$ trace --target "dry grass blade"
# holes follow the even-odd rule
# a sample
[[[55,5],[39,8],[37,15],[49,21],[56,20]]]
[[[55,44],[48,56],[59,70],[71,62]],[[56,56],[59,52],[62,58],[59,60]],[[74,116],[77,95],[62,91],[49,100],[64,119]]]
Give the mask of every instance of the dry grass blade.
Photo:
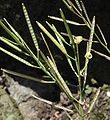
[[[71,110],[65,107],[59,105],[55,105],[53,106],[53,102],[46,100],[42,98],[36,96],[32,94],[32,98],[33,97],[45,103],[49,104],[56,108],[69,112],[72,112],[73,114],[73,110]]]

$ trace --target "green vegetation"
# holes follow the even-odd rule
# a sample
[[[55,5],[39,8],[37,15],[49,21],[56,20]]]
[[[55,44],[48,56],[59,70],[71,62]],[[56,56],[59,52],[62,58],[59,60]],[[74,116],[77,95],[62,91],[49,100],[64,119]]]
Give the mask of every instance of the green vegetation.
[[[52,24],[52,25],[48,22],[46,22],[48,27],[50,28],[53,33],[51,34],[40,22],[36,21],[37,24],[42,31],[41,34],[43,40],[47,48],[49,55],[47,56],[42,52],[38,43],[39,43],[36,37],[27,11],[24,4],[22,4],[23,11],[32,39],[36,49],[36,51],[32,51],[27,44],[15,29],[10,25],[6,19],[0,20],[0,24],[10,36],[11,36],[12,40],[9,39],[4,37],[0,37],[0,40],[21,54],[22,54],[28,58],[33,58],[34,62],[34,64],[23,58],[1,47],[0,46],[0,50],[17,60],[31,67],[36,69],[40,69],[45,72],[49,79],[49,80],[46,81],[42,80],[40,81],[33,77],[19,73],[14,72],[9,70],[6,70],[2,69],[4,72],[33,80],[38,82],[45,83],[54,83],[58,85],[61,89],[73,103],[80,117],[80,120],[87,120],[89,115],[92,110],[100,92],[100,88],[98,88],[93,100],[90,104],[87,111],[84,110],[85,101],[86,93],[91,91],[87,91],[86,80],[87,82],[87,78],[88,72],[87,74],[88,69],[89,61],[92,60],[92,53],[90,52],[93,52],[109,60],[110,60],[110,57],[103,54],[93,49],[92,48],[92,44],[96,44],[96,43],[100,44],[106,49],[109,54],[110,52],[108,48],[107,43],[102,32],[100,28],[96,23],[95,25],[95,15],[92,20],[93,21],[90,21],[85,8],[83,2],[78,2],[78,0],[73,0],[75,1],[74,5],[70,0],[62,0],[67,7],[71,12],[77,16],[82,20],[83,24],[69,20],[67,20],[65,15],[62,9],[60,9],[61,18],[60,18],[53,16],[49,16],[50,19],[53,19],[64,23],[65,28],[67,33],[62,33],[58,31],[56,27]],[[76,99],[69,88],[68,85],[59,72],[53,56],[47,42],[46,43],[45,35],[49,38],[64,55],[67,60],[70,67],[73,72],[73,74],[77,77],[79,90],[79,99]],[[82,37],[84,36],[77,36],[73,35],[69,26],[71,25],[78,26],[86,26],[90,31],[89,39],[85,38]],[[85,56],[82,56],[86,59],[85,60],[83,68],[81,68],[80,61],[80,57],[81,53],[79,51],[79,46],[82,42],[86,42],[86,48]],[[74,55],[69,55],[69,54],[66,48],[67,46],[70,47],[71,51],[73,51]],[[97,27],[100,33],[101,39],[98,36],[95,31],[95,27]],[[69,42],[65,39],[65,35],[69,36],[68,37]],[[93,39],[94,35],[97,39],[97,41],[94,41]]]

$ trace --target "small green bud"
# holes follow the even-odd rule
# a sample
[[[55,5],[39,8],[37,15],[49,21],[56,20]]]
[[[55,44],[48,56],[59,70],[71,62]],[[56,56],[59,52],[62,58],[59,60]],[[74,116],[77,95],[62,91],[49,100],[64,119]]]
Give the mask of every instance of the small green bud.
[[[74,43],[78,44],[83,41],[83,37],[81,36],[76,36],[74,39]]]
[[[89,52],[88,51],[85,55],[85,58],[90,59],[92,58],[92,54]]]

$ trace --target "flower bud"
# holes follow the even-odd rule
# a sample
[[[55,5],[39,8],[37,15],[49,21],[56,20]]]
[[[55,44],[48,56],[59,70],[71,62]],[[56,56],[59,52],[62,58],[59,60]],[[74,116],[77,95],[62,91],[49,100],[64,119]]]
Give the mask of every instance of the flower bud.
[[[89,52],[88,51],[85,55],[85,58],[90,59],[92,58],[92,54]]]
[[[83,37],[81,36],[76,36],[74,40],[74,43],[79,44],[83,39]]]

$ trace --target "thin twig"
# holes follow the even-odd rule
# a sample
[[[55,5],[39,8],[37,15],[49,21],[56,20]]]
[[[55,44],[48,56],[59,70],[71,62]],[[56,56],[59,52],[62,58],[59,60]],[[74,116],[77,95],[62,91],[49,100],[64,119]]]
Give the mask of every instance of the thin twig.
[[[39,100],[45,103],[49,104],[53,106],[53,102],[46,100],[42,98],[36,96],[32,94],[32,98],[33,96],[34,98]],[[73,114],[73,110],[71,110],[62,106],[58,105],[54,105],[54,107],[68,112],[72,112]]]

